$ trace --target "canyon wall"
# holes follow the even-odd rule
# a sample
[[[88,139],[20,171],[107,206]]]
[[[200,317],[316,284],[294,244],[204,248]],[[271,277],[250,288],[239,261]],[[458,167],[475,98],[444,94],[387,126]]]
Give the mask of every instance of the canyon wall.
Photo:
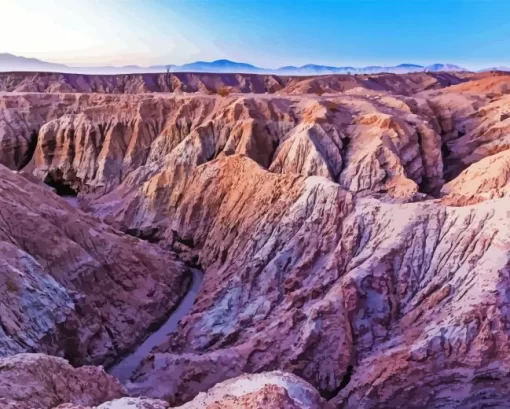
[[[509,76],[433,74],[398,75],[285,78],[258,76],[183,74],[191,94],[165,93],[166,87],[136,88],[131,82],[144,76],[107,78],[85,77],[78,87],[78,77],[60,75],[33,82],[35,94],[22,88],[25,74],[14,75],[1,86],[10,92],[0,95],[2,107],[0,161],[11,169],[2,168],[3,253],[15,279],[19,273],[36,290],[28,300],[6,285],[12,321],[27,334],[23,340],[8,325],[4,341],[9,355],[21,352],[41,352],[69,357],[74,365],[110,363],[134,346],[168,314],[187,290],[187,266],[203,269],[205,275],[196,302],[176,331],[147,356],[125,387],[128,394],[154,399],[146,405],[233,408],[264,401],[269,407],[406,408],[455,408],[504,407],[509,403],[508,296],[509,276],[508,159],[510,121]],[[307,405],[275,385],[225,398],[216,406],[200,393],[219,396],[214,390],[237,391],[234,378],[283,370],[277,377],[297,377],[309,383],[314,404]],[[234,77],[244,85],[231,83],[230,95],[213,95],[200,89],[202,84]],[[77,193],[81,210],[74,209],[37,182],[44,181],[58,190]],[[18,320],[26,302],[46,316],[45,328],[33,328],[34,319]],[[63,341],[72,333],[72,353]],[[272,78],[280,86],[268,91],[267,84]]]

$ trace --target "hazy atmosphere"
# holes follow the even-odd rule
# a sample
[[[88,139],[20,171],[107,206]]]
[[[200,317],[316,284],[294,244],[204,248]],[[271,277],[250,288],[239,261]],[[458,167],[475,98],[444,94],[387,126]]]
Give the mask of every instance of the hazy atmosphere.
[[[332,1],[205,0],[0,0],[0,8],[4,17],[0,29],[0,52],[73,65],[136,65],[181,64],[199,60],[231,59],[269,68],[287,65],[317,64],[362,66],[377,65],[451,63],[473,69],[510,64],[510,58],[501,51],[510,49],[510,2],[506,0],[340,0]]]

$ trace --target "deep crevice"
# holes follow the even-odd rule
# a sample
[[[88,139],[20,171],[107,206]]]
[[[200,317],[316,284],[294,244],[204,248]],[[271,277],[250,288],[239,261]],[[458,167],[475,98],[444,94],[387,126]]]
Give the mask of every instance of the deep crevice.
[[[142,229],[136,228],[132,228],[125,230],[125,233],[129,235],[148,242],[151,243],[158,243],[161,239],[160,234],[160,230],[156,227],[148,227]]]
[[[79,191],[70,182],[64,179],[63,172],[59,169],[49,171],[43,182],[51,187],[55,189],[56,194],[63,197],[77,197]]]
[[[172,230],[173,238],[174,242],[180,243],[189,248],[192,249],[196,246],[195,245],[193,238],[189,238],[181,237],[177,231],[176,230]]]
[[[443,178],[446,184],[447,183],[456,178],[465,168],[465,167],[458,158],[452,157],[452,152],[447,143],[443,142],[441,147],[441,151],[443,160]]]
[[[325,399],[329,401],[330,400],[334,399],[340,392],[343,389],[348,385],[351,380],[353,373],[354,369],[353,365],[349,365],[346,370],[346,372],[342,379],[340,385],[336,388],[332,390],[325,390],[323,389],[319,390],[320,395]]]
[[[420,151],[420,155],[422,162],[424,171],[420,183],[418,183],[418,192],[426,195],[430,197],[438,198],[440,195],[440,191],[442,187],[442,184],[439,177],[431,177],[427,176],[426,168],[425,159],[424,159],[427,155],[423,148],[423,144],[424,136],[417,127],[416,131],[418,139],[418,146]],[[444,162],[444,158],[442,158],[443,163]]]
[[[32,159],[36,149],[38,141],[38,132],[34,129],[33,129],[29,138],[25,154],[21,160],[19,164],[18,170],[20,170],[24,168]]]
[[[351,141],[351,137],[346,135],[341,139],[342,143],[342,147],[340,149],[340,155],[342,160],[342,164],[340,172],[338,174],[338,181],[340,178],[341,173],[345,170],[347,164],[347,160],[348,152]]]

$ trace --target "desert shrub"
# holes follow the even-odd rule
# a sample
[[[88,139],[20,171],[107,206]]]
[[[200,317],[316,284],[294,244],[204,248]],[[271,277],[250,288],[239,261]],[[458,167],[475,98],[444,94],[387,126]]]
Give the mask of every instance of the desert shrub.
[[[325,91],[319,88],[319,90],[318,88],[315,92],[315,94],[318,96],[322,96],[325,92]]]
[[[219,89],[215,92],[219,95],[223,97],[225,97],[229,95],[230,93],[229,89],[223,86],[224,87],[217,88]]]
[[[6,281],[6,284],[8,292],[15,293],[19,292],[20,288],[19,284],[18,283],[14,278],[10,277],[8,277]]]
[[[339,111],[338,106],[337,104],[332,101],[325,101],[324,105],[328,111],[337,112]]]

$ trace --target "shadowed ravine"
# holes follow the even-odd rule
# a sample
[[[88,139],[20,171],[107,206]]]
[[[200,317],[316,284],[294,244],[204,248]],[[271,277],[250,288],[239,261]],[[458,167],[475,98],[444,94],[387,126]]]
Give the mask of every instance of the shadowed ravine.
[[[74,196],[62,196],[63,199],[69,204],[74,207],[78,209],[80,209],[78,198]]]
[[[64,82],[24,82],[25,91],[0,95],[0,409],[245,409],[449,409],[510,408],[510,214],[510,75],[459,73],[458,84],[446,87],[441,76],[417,75],[329,76],[295,79],[284,84],[237,76],[238,87],[215,93],[230,77],[192,76],[197,92],[169,93],[147,94],[152,88],[112,76],[105,84],[107,95],[86,75],[92,91],[73,94]],[[33,128],[39,133],[31,161],[19,171],[29,140]],[[274,93],[263,94],[251,92],[256,81]],[[207,272],[207,281],[192,266]]]
[[[179,322],[191,309],[195,300],[203,278],[203,272],[197,269],[191,269],[192,273],[192,280],[190,288],[185,296],[174,312],[170,316],[166,322],[155,332],[148,337],[136,350],[110,369],[109,373],[118,378],[123,383],[128,381],[140,363],[151,351],[154,348],[165,341],[166,337],[176,329]]]

